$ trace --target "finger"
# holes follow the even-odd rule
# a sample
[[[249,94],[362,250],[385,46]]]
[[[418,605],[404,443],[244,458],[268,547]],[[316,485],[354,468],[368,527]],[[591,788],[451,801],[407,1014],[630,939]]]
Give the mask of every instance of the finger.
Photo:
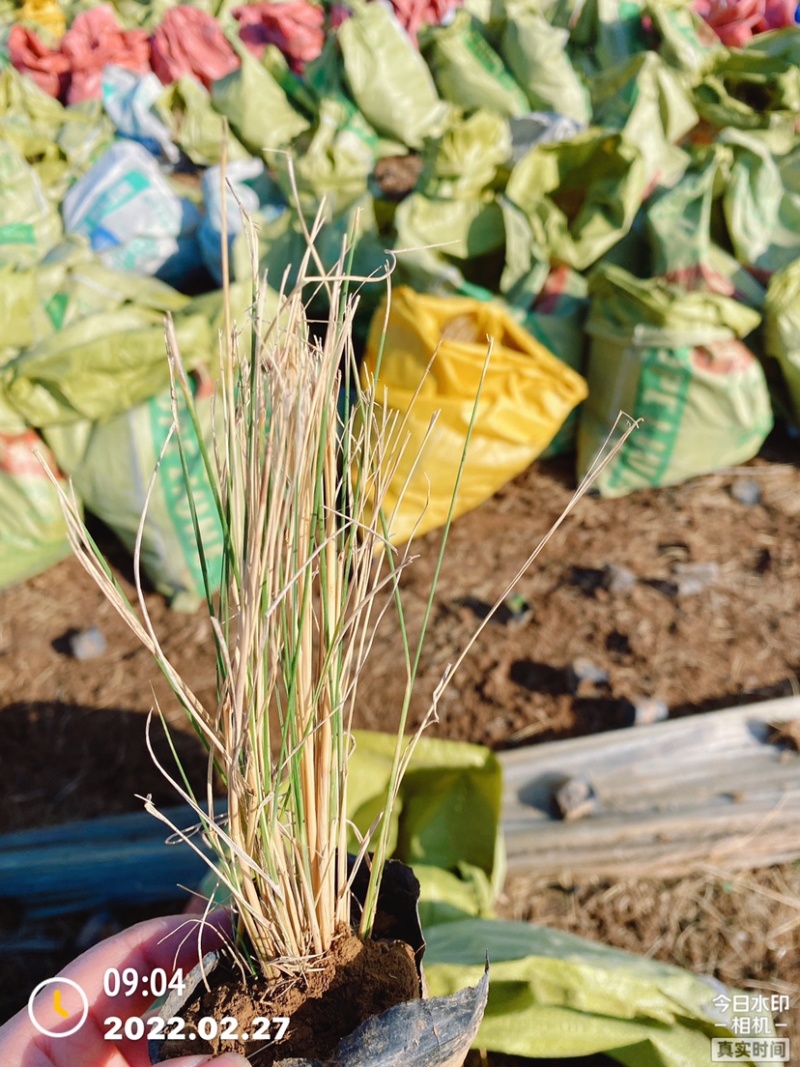
[[[251,1067],[249,1060],[235,1053],[225,1053],[219,1057],[198,1056],[183,1057],[169,1061],[169,1067],[215,1067]]]
[[[77,1062],[100,1067],[148,1067],[146,1040],[117,1042],[107,1040],[107,1017],[116,1016],[124,1019],[145,1013],[153,997],[139,990],[132,996],[110,996],[103,991],[103,978],[106,970],[132,968],[141,976],[162,967],[170,977],[179,967],[187,973],[206,952],[221,945],[228,935],[231,920],[226,913],[217,913],[203,922],[193,917],[177,916],[152,920],[137,925],[93,947],[60,973],[79,985],[85,992],[89,1007],[87,1020],[74,1034],[61,1038],[50,1038],[35,1029],[25,1008],[0,1029],[0,1064],[25,1063],[25,1067],[51,1064],[55,1067],[74,1067]],[[62,1018],[52,997],[43,993],[37,1000],[36,1019],[45,1029],[57,1032],[69,1029],[75,1020]]]

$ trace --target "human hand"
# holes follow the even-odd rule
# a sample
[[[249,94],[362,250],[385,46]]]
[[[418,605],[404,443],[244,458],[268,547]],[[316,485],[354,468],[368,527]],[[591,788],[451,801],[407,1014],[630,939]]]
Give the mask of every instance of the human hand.
[[[110,1041],[105,1038],[105,1019],[112,1015],[128,1017],[145,1015],[153,996],[138,991],[131,996],[111,998],[103,990],[103,977],[106,970],[132,968],[141,976],[161,967],[170,975],[179,967],[188,972],[204,953],[220,946],[224,939],[224,920],[199,927],[196,920],[181,915],[143,922],[94,946],[65,968],[60,975],[77,983],[87,995],[89,1012],[85,1022],[75,1033],[60,1039],[39,1032],[31,1021],[27,1009],[23,1009],[0,1029],[0,1064],[4,1067],[150,1067],[146,1039]],[[249,1067],[249,1062],[238,1054],[226,1053],[218,1058],[200,1054],[168,1061],[169,1067]],[[69,1028],[69,1020],[61,1020],[54,1005],[38,1007],[37,1018],[47,1029]]]

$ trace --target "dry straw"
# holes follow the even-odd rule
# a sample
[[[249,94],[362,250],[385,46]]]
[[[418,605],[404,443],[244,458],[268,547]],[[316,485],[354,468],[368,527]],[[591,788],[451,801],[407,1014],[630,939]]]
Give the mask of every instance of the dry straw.
[[[173,430],[184,464],[185,488],[195,527],[216,651],[217,703],[206,708],[171,664],[153,628],[142,588],[139,556],[147,508],[139,527],[134,560],[139,611],[129,602],[84,525],[76,498],[61,492],[70,539],[79,560],[157,662],[209,753],[206,796],[196,797],[182,771],[161,770],[195,812],[215,870],[232,898],[238,919],[238,946],[253,968],[269,976],[291,976],[328,948],[341,929],[353,927],[368,938],[374,921],[381,874],[387,857],[391,811],[416,738],[405,736],[406,721],[436,587],[433,581],[419,637],[413,643],[406,628],[399,577],[411,560],[410,544],[398,550],[386,538],[393,519],[381,506],[407,439],[403,419],[382,405],[375,382],[358,375],[351,333],[362,280],[349,274],[346,248],[335,270],[326,273],[314,250],[315,226],[292,291],[280,295],[277,314],[268,321],[264,309],[267,288],[255,277],[249,329],[241,333],[231,322],[226,286],[226,328],[220,359],[212,443],[205,447],[189,380],[181,362],[171,324],[166,327],[172,384]],[[347,820],[348,765],[353,751],[352,725],[359,679],[379,621],[388,610],[395,613],[406,665],[406,686],[397,696],[398,728],[391,777],[381,814],[359,843],[357,861],[370,864],[369,888],[362,911],[352,915],[347,848],[355,833]],[[216,502],[224,543],[219,591],[204,552],[186,461],[185,440],[190,431],[196,434]],[[324,292],[331,313],[311,332],[306,313],[308,292]],[[472,428],[471,423],[435,572],[438,576]],[[438,698],[466,649],[432,696],[428,719],[435,717]],[[499,604],[549,538],[551,530],[498,599]],[[193,835],[172,826],[172,830],[205,856]],[[223,782],[224,800],[216,796],[215,779]],[[586,490],[588,480],[577,491],[568,511]]]

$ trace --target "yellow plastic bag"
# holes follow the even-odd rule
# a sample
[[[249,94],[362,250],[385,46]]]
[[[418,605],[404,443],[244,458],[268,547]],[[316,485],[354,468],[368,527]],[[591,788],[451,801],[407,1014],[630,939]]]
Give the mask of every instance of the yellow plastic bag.
[[[490,339],[493,349],[481,396],[454,513],[459,516],[480,504],[528,466],[546,448],[573,408],[587,395],[585,381],[518,325],[500,302],[484,302],[469,298],[428,296],[403,287],[394,292],[377,380],[377,400],[399,415],[396,432],[399,445],[386,465],[390,466],[406,437],[408,441],[393,473],[384,502],[392,542],[396,544],[445,524]],[[375,376],[385,316],[385,304],[373,317],[364,364],[364,378]],[[434,352],[438,352],[426,378],[425,373]],[[431,418],[439,416],[429,433]]]
[[[66,21],[65,16],[57,0],[26,0],[16,16],[18,21],[35,23],[49,31],[54,39],[60,39],[64,34],[66,27]]]

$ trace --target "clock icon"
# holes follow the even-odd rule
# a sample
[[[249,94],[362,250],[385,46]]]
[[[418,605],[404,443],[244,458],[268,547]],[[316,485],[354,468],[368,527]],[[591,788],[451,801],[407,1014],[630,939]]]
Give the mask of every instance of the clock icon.
[[[68,978],[57,977],[43,980],[32,992],[28,1001],[28,1013],[33,1026],[41,1033],[52,1038],[64,1038],[76,1033],[83,1025],[88,1015],[89,1008],[88,999],[82,988],[75,982]],[[65,1022],[71,1024],[62,1029]]]

